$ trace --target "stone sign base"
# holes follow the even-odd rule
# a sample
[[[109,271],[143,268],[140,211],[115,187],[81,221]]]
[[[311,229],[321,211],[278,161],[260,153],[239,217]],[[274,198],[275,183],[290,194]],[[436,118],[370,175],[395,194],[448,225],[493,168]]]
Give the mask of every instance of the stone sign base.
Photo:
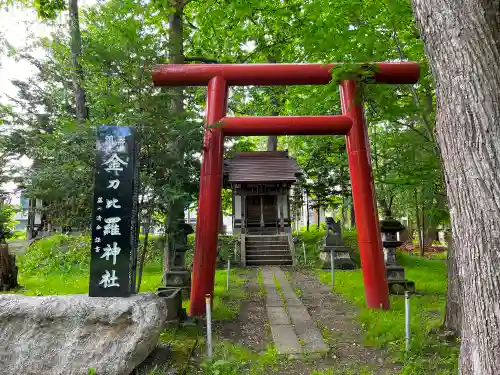
[[[334,251],[334,269],[345,270],[352,270],[357,268],[357,266],[351,258],[349,252],[349,248],[341,246],[336,247],[332,246],[326,246],[320,253],[320,259],[322,262],[321,269],[331,269],[330,260],[330,251]]]
[[[415,293],[415,282],[406,280],[405,276],[405,272],[404,268],[398,265],[386,265],[388,284],[390,294],[399,295],[403,295],[405,291],[409,291],[411,293]]]
[[[116,375],[131,374],[138,365],[144,361],[155,347],[166,320],[167,308],[165,301],[152,293],[142,293],[127,298],[115,297],[106,298],[81,295],[34,297],[6,294],[0,296],[0,364],[1,374],[19,374],[28,375],[51,374],[63,374],[67,375],[88,374],[90,369],[94,369],[96,374]]]
[[[163,298],[167,305],[167,309],[166,328],[177,328],[182,321],[186,320],[187,316],[186,310],[182,306],[182,301],[183,301],[181,288],[165,288],[158,288],[158,296]]]

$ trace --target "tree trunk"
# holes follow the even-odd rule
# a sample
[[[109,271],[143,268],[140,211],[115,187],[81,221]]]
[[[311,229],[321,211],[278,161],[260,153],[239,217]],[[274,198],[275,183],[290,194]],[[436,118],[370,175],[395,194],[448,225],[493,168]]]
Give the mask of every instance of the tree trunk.
[[[183,15],[184,7],[186,2],[182,0],[175,0],[171,2],[175,11],[168,16],[169,26],[169,63],[174,64],[184,64],[183,33]],[[183,202],[175,201],[170,204],[165,230],[164,267],[164,273],[169,271],[169,264],[171,259],[174,259],[175,255],[174,242],[177,237],[176,235],[178,228],[178,218],[183,211],[179,212],[180,207],[184,208]],[[172,114],[176,117],[180,117],[184,110],[184,96],[182,87],[171,88],[173,94],[172,103]],[[177,145],[179,156],[179,161],[181,165],[184,160],[184,142],[180,138]]]
[[[455,253],[451,233],[447,237],[448,243],[448,257],[447,264],[448,262],[447,285],[446,306],[444,324],[445,329],[452,332],[455,336],[459,337],[461,332],[461,313],[459,297],[460,299],[460,289],[457,259]]]
[[[277,151],[278,143],[278,137],[276,136],[268,136],[267,143],[267,151]],[[272,88],[270,88],[271,92],[270,99],[270,103],[271,105],[276,107],[274,111],[273,111],[271,115],[273,116],[277,116],[279,115],[279,111],[277,109],[278,101],[274,92]],[[277,63],[277,60],[273,57],[268,57],[268,62],[271,63]]]
[[[309,233],[310,227],[310,221],[309,208],[310,210],[309,201],[309,196],[307,190],[306,193],[306,214],[307,212],[306,221],[306,229]]]
[[[147,216],[146,225],[144,229],[145,233],[144,240],[143,251],[142,251],[139,263],[138,274],[138,280],[136,293],[139,293],[142,280],[142,277],[145,260],[148,248],[148,240],[151,226],[152,216],[152,208],[150,208],[147,213]]]
[[[422,258],[425,254],[425,242],[426,224],[426,217],[424,211],[424,207],[422,203],[421,212],[420,210],[421,218],[421,227],[420,246],[420,255]]]
[[[10,254],[9,255],[8,246],[3,237],[0,241],[0,291],[8,291],[17,287],[18,286],[17,277],[17,268],[15,264],[15,256]]]
[[[437,111],[436,135],[442,158],[449,202],[454,244],[460,287],[460,304],[462,308],[462,320],[467,323],[462,326],[459,375],[496,375],[500,374],[500,267],[500,145],[500,42],[499,1],[459,0],[413,0],[413,6],[436,85]]]
[[[415,202],[416,212],[415,210],[416,218],[416,222],[418,235],[419,243],[419,250],[420,256],[424,256],[425,252],[425,248],[423,244],[423,229],[421,224],[420,215],[420,211],[418,203],[418,198],[416,190],[415,193]]]
[[[78,0],[69,0],[69,16],[71,43],[72,80],[75,92],[75,102],[76,118],[80,124],[85,124],[87,116],[85,94],[83,87],[84,76],[83,75],[83,71],[79,61],[82,52],[81,47],[81,35],[79,22],[78,5]]]
[[[168,219],[167,217],[164,228],[165,234],[164,239],[164,243],[163,264],[163,276],[165,277],[166,272],[170,272],[170,266],[169,268],[170,262],[170,245],[169,240],[170,242],[169,228]]]
[[[32,199],[34,198],[29,198],[28,203],[28,215],[26,231],[26,239],[29,241],[33,239],[34,235],[35,212],[36,200]]]

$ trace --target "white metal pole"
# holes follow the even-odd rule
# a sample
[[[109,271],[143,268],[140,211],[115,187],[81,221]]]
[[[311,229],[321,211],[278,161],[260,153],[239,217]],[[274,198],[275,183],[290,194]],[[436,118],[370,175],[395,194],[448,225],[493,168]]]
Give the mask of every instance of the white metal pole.
[[[229,291],[230,277],[230,259],[228,259],[227,266],[227,280],[226,291]]]
[[[334,251],[332,248],[330,251],[331,273],[331,282],[332,290],[334,287]]]
[[[405,324],[406,344],[406,352],[408,352],[410,347],[410,337],[411,333],[410,326],[410,295],[409,291],[405,291]]]
[[[212,359],[212,343],[211,314],[211,301],[210,294],[206,294],[206,313],[207,345],[207,355],[208,359]]]

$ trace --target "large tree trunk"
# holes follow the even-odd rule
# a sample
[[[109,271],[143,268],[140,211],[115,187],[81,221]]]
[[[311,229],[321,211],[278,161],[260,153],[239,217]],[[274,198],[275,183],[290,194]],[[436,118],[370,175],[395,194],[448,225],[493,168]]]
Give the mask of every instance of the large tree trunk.
[[[182,0],[172,0],[170,4],[174,7],[175,11],[169,15],[169,63],[174,64],[183,64],[185,59],[183,45],[183,13],[186,2]],[[170,270],[170,262],[175,258],[175,244],[176,234],[178,230],[179,218],[183,212],[184,206],[182,201],[177,200],[171,203],[168,209],[168,213],[167,224],[165,228],[164,270],[164,274]],[[177,117],[181,116],[184,111],[184,102],[183,87],[172,88],[172,114]],[[177,146],[179,157],[179,161],[182,165],[184,158],[184,143],[182,139],[178,139]]]
[[[268,136],[267,141],[267,151],[277,151],[278,143],[278,137],[276,136]],[[274,92],[272,91],[271,90],[270,101],[270,102],[272,106],[276,106],[278,105],[278,101]],[[268,57],[268,62],[271,63],[277,63],[277,60],[273,57],[269,56],[271,57]],[[279,112],[276,108],[271,115],[274,116],[278,116]]]
[[[444,323],[445,329],[452,332],[455,336],[459,337],[461,332],[461,319],[460,296],[460,285],[459,280],[457,259],[452,241],[452,236],[450,232],[447,236],[448,246],[448,262],[447,284],[446,307]]]
[[[79,22],[78,5],[78,0],[69,0],[69,17],[71,41],[72,78],[75,92],[75,102],[76,118],[80,124],[85,124],[87,116],[85,96],[85,92],[83,88],[83,79],[84,81],[83,71],[79,60],[82,52],[81,47],[81,35]]]
[[[500,42],[499,1],[460,0],[413,0],[414,9],[436,84],[437,112],[436,134],[442,157],[445,173],[460,286],[460,301],[463,316],[462,341],[460,356],[460,375],[500,375],[500,224]]]

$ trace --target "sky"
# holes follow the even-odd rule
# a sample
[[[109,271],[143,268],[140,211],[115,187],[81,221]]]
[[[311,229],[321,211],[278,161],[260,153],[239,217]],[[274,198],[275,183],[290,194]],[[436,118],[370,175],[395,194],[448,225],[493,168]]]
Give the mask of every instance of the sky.
[[[4,38],[16,49],[22,49],[28,46],[34,39],[44,37],[49,37],[51,32],[58,26],[64,26],[66,17],[62,15],[55,20],[55,26],[47,25],[37,19],[37,15],[34,9],[11,8],[7,9],[0,9],[0,36]],[[13,79],[18,79],[25,80],[34,74],[36,70],[32,65],[25,61],[7,56],[7,50],[0,46],[0,101],[3,103],[9,103],[9,97],[15,97],[17,92],[15,88],[9,81]],[[45,56],[44,50],[40,48],[32,52],[34,56],[41,59]],[[94,4],[97,0],[80,0],[80,6],[90,5]],[[1,188],[12,191],[17,187],[10,182]],[[29,166],[31,161],[25,157],[20,164],[24,166]],[[14,204],[18,201],[18,197],[13,197]]]
[[[60,15],[55,21],[56,26],[47,25],[37,19],[36,10],[32,9],[12,8],[7,9],[0,9],[0,34],[15,48],[25,48],[34,38],[49,37],[51,32],[58,26],[65,26],[66,20],[66,14]],[[0,50],[0,98],[4,99],[6,95],[12,96],[15,95],[16,91],[9,81],[14,78],[25,79],[34,74],[35,70],[30,64],[24,61],[18,61],[14,58],[5,57],[5,51]],[[87,6],[95,4],[98,0],[79,0],[79,7]],[[44,54],[43,50],[40,49],[34,52],[35,56],[43,58]]]

